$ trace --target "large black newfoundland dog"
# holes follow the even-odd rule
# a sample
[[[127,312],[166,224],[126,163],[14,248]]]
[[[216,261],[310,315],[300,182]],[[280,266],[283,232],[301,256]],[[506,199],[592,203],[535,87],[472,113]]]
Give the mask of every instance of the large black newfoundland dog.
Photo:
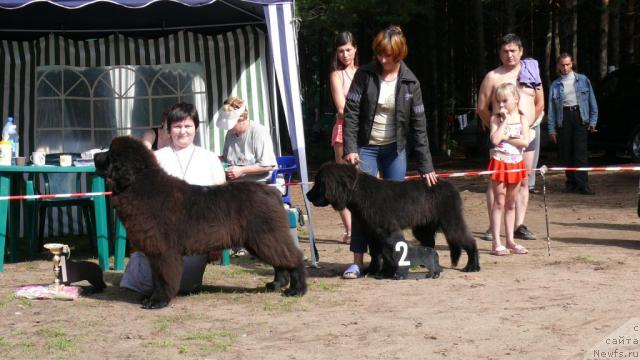
[[[196,186],[169,175],[159,166],[153,154],[139,141],[131,137],[114,138],[109,151],[94,155],[97,174],[106,178],[113,192],[111,200],[127,231],[128,239],[134,247],[145,253],[149,260],[153,274],[154,288],[152,295],[142,303],[145,308],[158,308],[166,306],[177,294],[183,268],[182,256],[235,247],[244,247],[261,260],[275,268],[275,280],[266,285],[267,290],[277,291],[291,284],[284,292],[284,296],[302,296],[307,292],[306,273],[302,253],[294,243],[289,231],[287,214],[282,204],[280,193],[274,188],[255,182],[233,182],[218,186]]]
[[[332,205],[336,210],[349,209],[362,225],[370,240],[369,244],[372,260],[368,271],[370,275],[394,276],[401,279],[407,278],[411,253],[406,245],[402,230],[408,228],[412,228],[414,236],[424,247],[435,248],[435,232],[442,229],[450,249],[453,267],[457,265],[463,248],[468,256],[468,262],[462,271],[475,272],[480,270],[478,252],[475,240],[469,231],[463,218],[462,201],[458,191],[451,183],[442,180],[430,188],[421,180],[398,182],[381,180],[359,171],[354,166],[330,163],[322,166],[316,176],[314,186],[307,194],[307,198],[316,206]],[[440,273],[436,255],[431,271],[438,271],[431,277],[436,277]]]

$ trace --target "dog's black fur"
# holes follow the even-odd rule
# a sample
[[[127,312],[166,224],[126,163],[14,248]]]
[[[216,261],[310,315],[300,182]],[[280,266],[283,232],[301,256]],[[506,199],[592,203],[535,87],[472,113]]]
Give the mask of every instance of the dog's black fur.
[[[66,285],[86,280],[92,285],[92,290],[89,292],[100,293],[107,287],[103,280],[103,273],[100,267],[95,263],[88,261],[76,261],[69,259],[66,260],[67,276],[67,281],[63,283]],[[60,273],[59,277],[62,282],[62,276]]]
[[[140,141],[131,137],[118,137],[113,140],[109,151],[97,154],[94,158],[97,174],[106,178],[113,192],[111,201],[127,231],[128,238],[133,247],[143,252],[149,259],[154,281],[154,289],[152,295],[142,303],[144,308],[160,308],[166,306],[178,293],[182,270],[182,256],[205,253],[226,248],[244,247],[262,261],[273,266],[275,270],[274,281],[266,285],[268,291],[277,291],[291,284],[282,294],[286,296],[302,296],[307,292],[306,275],[302,251],[295,245],[289,231],[287,214],[283,206],[280,193],[274,188],[267,185],[248,181],[233,182],[217,186],[196,186],[169,175],[159,166],[155,157]]]
[[[468,262],[462,271],[473,272],[480,270],[479,257],[476,242],[467,227],[463,216],[462,201],[458,191],[451,183],[441,180],[433,186],[429,187],[421,180],[398,182],[381,180],[359,171],[351,165],[330,163],[322,166],[316,175],[313,188],[305,195],[316,206],[331,206],[337,210],[348,208],[364,229],[369,239],[370,254],[372,258],[368,273],[372,274],[389,275],[392,271],[395,277],[404,278],[406,269],[398,268],[399,251],[394,248],[398,242],[405,241],[402,230],[406,228],[412,228],[415,238],[424,246],[435,249],[435,234],[438,229],[442,230],[450,249],[452,264],[456,267],[463,249],[467,253]]]

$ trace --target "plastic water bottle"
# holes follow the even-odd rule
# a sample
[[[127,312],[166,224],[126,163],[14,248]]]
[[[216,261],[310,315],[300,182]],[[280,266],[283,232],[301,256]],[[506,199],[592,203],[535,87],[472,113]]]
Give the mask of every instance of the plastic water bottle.
[[[295,244],[298,248],[300,248],[297,229],[298,223],[298,210],[295,208],[291,208],[287,205],[289,204],[284,204],[284,206],[287,211],[288,216],[290,233],[293,240]]]
[[[13,117],[8,117],[6,123],[3,128],[2,136],[2,140],[6,141],[10,141],[12,145],[12,152],[11,150],[12,161],[19,156],[19,137],[17,127],[14,123]]]

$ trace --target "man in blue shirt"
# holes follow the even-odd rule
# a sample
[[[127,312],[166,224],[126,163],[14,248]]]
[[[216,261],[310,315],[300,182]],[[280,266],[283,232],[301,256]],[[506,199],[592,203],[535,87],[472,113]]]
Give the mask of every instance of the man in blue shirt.
[[[558,58],[557,63],[560,76],[550,85],[548,112],[548,128],[551,141],[558,144],[561,160],[566,167],[588,167],[588,154],[587,145],[588,133],[596,132],[596,128],[598,113],[597,105],[593,89],[589,80],[586,76],[573,71],[574,64],[572,56],[567,53],[562,53]],[[595,194],[590,188],[588,182],[588,173],[584,171],[565,171],[566,179],[564,192],[591,195]]]

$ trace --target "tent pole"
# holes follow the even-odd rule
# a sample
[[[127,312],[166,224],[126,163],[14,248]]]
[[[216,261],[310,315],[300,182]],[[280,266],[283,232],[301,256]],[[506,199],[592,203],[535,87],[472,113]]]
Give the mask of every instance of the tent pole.
[[[272,133],[275,135],[275,143],[274,149],[276,149],[276,156],[281,156],[282,154],[280,132],[280,124],[278,107],[277,92],[277,88],[275,70],[273,58],[271,54],[268,56],[269,66],[269,81],[271,96],[271,108],[273,123]],[[268,51],[273,51],[270,46]]]

